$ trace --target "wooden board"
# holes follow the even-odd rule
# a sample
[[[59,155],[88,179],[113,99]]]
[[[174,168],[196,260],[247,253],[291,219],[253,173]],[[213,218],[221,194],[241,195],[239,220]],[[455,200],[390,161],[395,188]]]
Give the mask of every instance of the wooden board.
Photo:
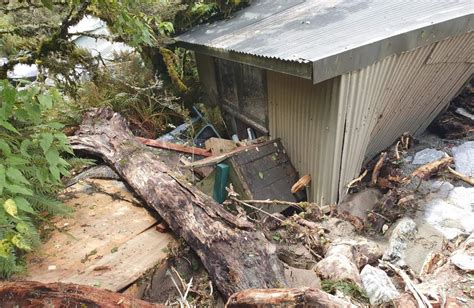
[[[69,187],[63,194],[66,204],[72,207],[75,211],[70,217],[57,219],[52,223],[63,232],[53,230],[49,237],[34,254],[28,256],[28,273],[26,279],[43,282],[62,282],[66,281],[81,284],[98,285],[116,292],[126,284],[130,284],[143,273],[161,261],[164,256],[162,251],[172,239],[170,235],[157,232],[153,227],[157,222],[145,209],[137,204],[133,196],[120,181],[110,180],[87,180]],[[147,253],[143,258],[139,258],[129,249],[136,249]],[[109,266],[109,270],[99,272],[92,270],[99,266]],[[143,243],[146,239],[154,241],[147,246]],[[99,273],[103,278],[98,279]]]
[[[249,150],[240,152],[228,159],[237,174],[245,192],[249,199],[262,200],[269,199],[296,202],[296,198],[291,192],[291,187],[299,178],[299,177],[279,139],[276,139]],[[286,206],[271,205],[261,207],[268,211],[273,213],[283,210]]]

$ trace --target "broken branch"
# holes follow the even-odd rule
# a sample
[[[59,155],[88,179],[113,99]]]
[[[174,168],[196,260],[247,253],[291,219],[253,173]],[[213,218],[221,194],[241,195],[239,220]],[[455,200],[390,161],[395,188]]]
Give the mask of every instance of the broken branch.
[[[426,307],[431,308],[433,308],[431,304],[424,294],[420,291],[407,274],[403,270],[396,266],[388,262],[387,262],[380,260],[380,263],[385,266],[388,267],[394,271],[401,277],[405,284],[408,290],[412,293],[416,300],[419,307],[422,308]]]
[[[447,167],[452,163],[454,162],[453,158],[451,157],[444,157],[440,159],[430,163],[424,165],[416,169],[410,176],[410,178],[412,178],[417,177],[423,180],[427,179],[441,170]],[[404,181],[410,182],[409,178],[405,178]]]
[[[208,157],[212,155],[209,151],[200,148],[194,147],[168,142],[163,141],[155,140],[139,137],[134,137],[140,142],[148,146],[165,149],[172,150],[185,153],[198,155]]]
[[[321,290],[310,288],[290,288],[286,289],[252,289],[241,291],[231,296],[225,306],[229,308],[238,307],[267,307],[271,306],[286,307],[292,306],[311,307],[324,307],[328,308],[345,307],[355,307],[354,305],[328,293]]]
[[[347,191],[348,193],[349,189],[353,187],[353,185],[363,180],[363,178],[367,175],[368,171],[367,168],[360,176],[354,179],[347,184]]]
[[[309,175],[305,175],[299,179],[291,188],[291,193],[294,194],[300,191],[306,187],[311,181],[311,176]]]
[[[447,169],[449,172],[459,179],[471,185],[472,186],[474,186],[474,178],[470,177],[466,175],[456,171],[450,167],[448,165]]]
[[[387,156],[387,154],[386,152],[382,152],[379,159],[375,165],[373,170],[372,175],[371,181],[372,185],[376,185],[380,171],[382,167]]]
[[[136,307],[151,308],[166,307],[163,305],[151,303],[133,298],[127,295],[83,285],[60,283],[50,283],[46,284],[38,282],[28,281],[17,281],[13,282],[0,282],[0,307],[96,307]]]

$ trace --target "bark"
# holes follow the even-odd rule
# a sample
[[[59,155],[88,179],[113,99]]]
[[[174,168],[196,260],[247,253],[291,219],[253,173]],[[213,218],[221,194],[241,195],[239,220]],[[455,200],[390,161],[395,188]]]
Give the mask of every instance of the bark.
[[[39,282],[25,281],[20,281],[16,282],[0,282],[0,307],[10,308],[11,307],[133,307],[152,308],[165,307],[164,305],[154,304],[133,298],[129,296],[88,286],[74,284],[54,283],[44,284]]]
[[[175,174],[163,163],[157,155],[135,140],[123,117],[107,108],[87,112],[80,128],[75,136],[70,137],[71,144],[75,150],[81,150],[100,157],[115,170],[144,201],[149,206],[156,210],[174,232],[188,243],[198,255],[219,290],[225,298],[241,290],[255,288],[268,288],[286,285],[282,266],[276,255],[274,246],[263,238],[262,234],[254,230],[253,224],[246,220],[235,217],[209,197],[182,180],[180,176]]]
[[[236,307],[271,307],[275,306],[282,307],[294,306],[301,307],[329,307],[327,308],[356,307],[348,302],[327,293],[321,290],[309,288],[289,288],[287,289],[259,289],[245,290],[232,295],[225,306],[229,308]]]

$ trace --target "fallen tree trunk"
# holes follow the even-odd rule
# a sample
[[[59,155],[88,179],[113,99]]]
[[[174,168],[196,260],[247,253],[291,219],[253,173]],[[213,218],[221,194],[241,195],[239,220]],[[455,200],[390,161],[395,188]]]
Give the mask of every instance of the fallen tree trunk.
[[[112,167],[150,207],[154,208],[176,234],[184,238],[198,255],[219,290],[226,298],[238,291],[246,289],[279,287],[286,284],[282,266],[276,255],[274,246],[263,238],[261,233],[254,231],[253,224],[246,220],[235,217],[212,199],[184,181],[161,162],[159,157],[135,140],[123,117],[107,108],[102,108],[85,114],[83,122],[75,136],[70,137],[71,144],[75,150],[80,150],[100,157]]]
[[[17,282],[0,282],[0,307],[135,307],[152,308],[165,307],[164,305],[154,304],[144,301],[136,299],[126,295],[83,285],[59,283],[54,283],[44,284],[39,282],[27,281],[19,281]]]
[[[227,308],[238,307],[268,307],[272,306],[285,307],[289,306],[308,307],[324,307],[329,308],[352,307],[356,307],[350,303],[321,290],[310,288],[289,288],[287,289],[254,289],[241,291],[231,296],[226,305]]]

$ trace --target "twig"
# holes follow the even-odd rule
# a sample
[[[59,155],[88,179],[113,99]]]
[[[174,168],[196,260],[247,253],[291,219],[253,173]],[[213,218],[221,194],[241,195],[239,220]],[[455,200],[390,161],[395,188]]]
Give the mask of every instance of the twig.
[[[265,200],[242,200],[240,201],[253,204],[272,205],[285,205],[297,207],[303,210],[304,210],[304,205],[303,207],[302,203],[287,201],[277,200],[273,200],[267,199]],[[228,203],[228,201],[225,201],[224,204]]]
[[[362,181],[363,178],[367,175],[368,171],[367,168],[360,176],[354,179],[347,184],[347,192],[349,192],[350,188],[352,188],[354,184],[358,183],[358,182]]]
[[[234,197],[230,197],[230,199],[238,203],[248,207],[254,209],[271,217],[283,223],[285,221],[281,219],[272,214],[265,211],[261,209],[250,204],[240,200]]]
[[[418,307],[422,308],[429,307],[427,308],[432,308],[431,304],[424,294],[422,294],[422,292],[418,290],[417,286],[413,283],[409,276],[403,270],[396,266],[388,262],[382,261],[380,261],[381,264],[386,266],[390,268],[396,272],[403,280],[405,284],[408,289],[413,295],[417,301]]]
[[[449,172],[459,179],[473,186],[474,186],[474,178],[470,177],[455,170],[448,166],[447,169]]]
[[[372,175],[371,181],[372,185],[375,185],[377,182],[380,171],[382,167],[387,156],[387,154],[386,152],[382,152],[379,159],[375,165],[373,170]]]
[[[401,141],[398,141],[395,146],[395,157],[397,161],[401,159],[398,148],[399,148],[400,142]]]
[[[180,281],[181,285],[183,289],[184,291],[186,287],[186,285],[184,281],[181,277],[180,275],[174,267],[172,266],[171,268],[172,270],[178,278]]]
[[[378,213],[373,211],[370,211],[370,213],[374,214],[380,217],[386,221],[389,222],[391,222],[391,220],[390,220],[386,217],[381,214]]]

